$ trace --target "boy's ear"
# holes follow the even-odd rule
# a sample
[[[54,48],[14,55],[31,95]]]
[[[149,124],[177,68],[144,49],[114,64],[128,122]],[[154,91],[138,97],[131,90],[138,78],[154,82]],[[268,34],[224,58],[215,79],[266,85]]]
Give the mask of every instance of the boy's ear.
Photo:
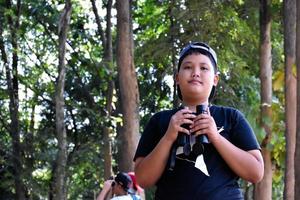
[[[217,86],[219,79],[219,75],[217,74],[215,74],[214,81],[214,86]]]

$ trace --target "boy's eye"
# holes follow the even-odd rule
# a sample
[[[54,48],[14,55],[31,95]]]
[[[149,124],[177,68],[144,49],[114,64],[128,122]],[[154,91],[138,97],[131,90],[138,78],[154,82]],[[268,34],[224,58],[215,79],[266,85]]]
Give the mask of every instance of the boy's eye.
[[[183,67],[185,68],[183,69],[191,69],[191,66],[187,65]]]
[[[208,67],[204,66],[202,66],[199,68],[203,71],[204,71],[208,70]]]

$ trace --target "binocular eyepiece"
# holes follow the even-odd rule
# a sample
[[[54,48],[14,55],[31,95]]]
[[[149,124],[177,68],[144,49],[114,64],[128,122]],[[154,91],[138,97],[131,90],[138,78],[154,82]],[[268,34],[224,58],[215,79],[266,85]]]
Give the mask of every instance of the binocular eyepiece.
[[[193,146],[193,151],[195,155],[198,155],[203,154],[204,150],[204,145],[202,144],[208,144],[209,142],[209,141],[206,135],[204,134],[200,135],[199,135],[194,139],[196,139],[195,144]],[[207,114],[208,112],[208,106],[206,105],[197,105],[196,109],[197,113],[197,115],[202,114]]]

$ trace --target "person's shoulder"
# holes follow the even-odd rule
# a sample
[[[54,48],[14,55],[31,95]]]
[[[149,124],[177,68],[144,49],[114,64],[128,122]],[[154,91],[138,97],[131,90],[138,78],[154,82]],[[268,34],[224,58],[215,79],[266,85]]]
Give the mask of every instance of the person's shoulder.
[[[133,200],[141,200],[141,197],[137,194],[130,194],[132,199]]]
[[[242,117],[243,119],[244,115],[239,109],[232,107],[228,106],[216,105],[212,105],[210,108],[210,113],[211,111],[212,115],[220,115],[224,116],[224,115],[231,118],[238,118]]]
[[[157,112],[151,117],[154,118],[160,118],[164,117],[162,118],[167,118],[171,116],[178,111],[178,108],[174,109],[168,109]]]
[[[111,200],[132,200],[132,198],[128,193],[127,195],[117,196],[112,198]]]
[[[229,112],[233,113],[242,114],[242,112],[236,108],[227,106],[217,105],[211,105],[210,107],[210,111],[226,112],[228,113]]]
[[[156,112],[155,115],[166,115],[173,114],[179,110],[181,108],[175,108],[171,109],[167,109]]]

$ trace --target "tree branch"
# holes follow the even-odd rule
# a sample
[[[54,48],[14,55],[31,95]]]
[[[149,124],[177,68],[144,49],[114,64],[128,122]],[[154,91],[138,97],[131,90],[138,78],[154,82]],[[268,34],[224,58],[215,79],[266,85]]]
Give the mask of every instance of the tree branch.
[[[91,0],[93,12],[95,16],[96,23],[98,28],[98,32],[100,36],[101,42],[102,40],[102,45],[105,46],[106,42],[105,34],[104,33],[103,29],[101,25],[102,20],[99,15],[98,12],[97,6],[96,5],[95,0]]]

